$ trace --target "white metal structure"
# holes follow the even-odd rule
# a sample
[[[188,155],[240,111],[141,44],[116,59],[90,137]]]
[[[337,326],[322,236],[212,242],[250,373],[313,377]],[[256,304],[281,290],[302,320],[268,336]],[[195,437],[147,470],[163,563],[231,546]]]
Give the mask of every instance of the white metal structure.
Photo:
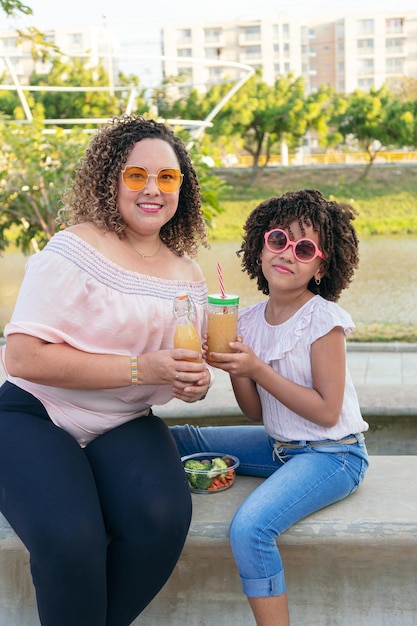
[[[99,87],[91,86],[87,87],[65,86],[35,86],[23,85],[14,69],[14,65],[10,56],[0,55],[12,83],[0,84],[0,90],[14,91],[18,94],[26,119],[22,120],[15,120],[21,123],[33,123],[33,115],[25,93],[38,91],[49,92],[106,92],[113,94],[118,91],[123,92],[129,91],[129,95],[124,113],[129,114],[134,112],[134,105],[137,92],[137,87],[118,86],[114,84],[113,77],[109,77],[109,85]],[[248,65],[234,62],[218,61],[219,66],[231,67],[240,75],[237,80],[233,82],[229,90],[225,95],[203,120],[191,120],[171,119],[165,120],[166,123],[190,128],[193,142],[201,136],[217,114],[224,106],[255,72],[254,68]],[[48,119],[42,120],[46,126],[59,124],[74,125],[92,124],[99,125],[109,122],[109,118],[79,118],[75,119]],[[170,60],[180,63],[184,59],[162,56],[145,56],[141,55],[136,58],[165,61]],[[108,66],[115,67],[114,55],[106,55],[100,54],[100,61],[107,61]],[[200,64],[208,63],[203,59],[187,59],[187,63]],[[88,60],[91,56],[76,54],[77,57],[83,56]],[[134,59],[136,55],[128,55]]]

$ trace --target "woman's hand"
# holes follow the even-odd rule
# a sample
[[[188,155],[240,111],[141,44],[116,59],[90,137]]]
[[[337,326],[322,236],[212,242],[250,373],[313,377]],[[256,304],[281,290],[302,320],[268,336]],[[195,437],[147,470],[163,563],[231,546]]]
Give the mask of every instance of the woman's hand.
[[[131,386],[131,356],[125,355],[88,353],[63,343],[55,344],[46,342],[38,338],[23,334],[8,335],[5,359],[6,370],[9,374],[40,384],[70,389],[106,389]],[[181,349],[172,350],[162,350],[138,355],[138,384],[153,385],[171,385],[182,391],[188,387],[198,387],[190,393],[194,400],[204,395],[208,375],[206,362],[192,362],[185,360],[202,358],[197,352]]]
[[[183,349],[173,349],[146,354],[138,356],[139,383],[144,384],[171,384],[173,396],[187,402],[194,402],[203,398],[207,392],[210,382],[210,374],[206,364],[201,358],[200,354],[191,350]]]
[[[210,373],[206,366],[205,366],[200,379],[192,383],[186,381],[189,377],[188,372],[179,372],[178,377],[175,382],[173,388],[173,396],[178,399],[191,403],[203,399],[207,393],[210,385],[211,379]]]

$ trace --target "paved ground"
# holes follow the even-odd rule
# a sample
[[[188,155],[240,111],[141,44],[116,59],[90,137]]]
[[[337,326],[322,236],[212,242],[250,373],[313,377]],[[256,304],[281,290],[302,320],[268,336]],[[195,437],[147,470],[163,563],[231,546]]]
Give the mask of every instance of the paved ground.
[[[364,414],[406,414],[417,415],[417,344],[363,344],[349,343],[347,356],[348,360],[348,366],[357,390],[361,406]],[[171,417],[193,415],[232,415],[239,412],[228,377],[224,372],[217,370],[216,375],[216,382],[209,392],[205,400],[194,404],[188,404],[175,400],[163,407],[158,407],[157,414],[163,417]],[[0,364],[0,384],[4,379],[4,372]]]

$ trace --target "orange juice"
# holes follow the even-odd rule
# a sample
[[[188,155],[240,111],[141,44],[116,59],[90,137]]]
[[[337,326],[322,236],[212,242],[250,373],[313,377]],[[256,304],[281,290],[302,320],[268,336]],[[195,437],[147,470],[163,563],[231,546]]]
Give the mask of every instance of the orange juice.
[[[219,294],[213,294],[208,296],[207,344],[209,352],[230,353],[232,352],[229,346],[229,342],[237,340],[238,326],[238,309],[239,297],[234,295],[226,296],[223,297]]]
[[[229,341],[236,341],[237,337],[237,331],[238,317],[237,313],[220,314],[208,313],[207,340],[208,348],[209,352],[230,353],[232,352],[229,346]]]
[[[176,319],[176,325],[174,335],[174,348],[178,348],[194,350],[201,355],[201,342],[199,334],[193,322],[193,316],[195,312],[194,304],[190,296],[187,292],[181,292],[174,297],[173,308],[173,312]],[[184,359],[193,362],[202,362],[202,356],[198,359]]]
[[[201,344],[199,335],[194,325],[192,324],[184,324],[186,325],[177,324],[175,331],[174,338],[174,348],[180,348],[194,350],[201,353]],[[186,360],[196,362],[201,362],[201,357],[198,359],[184,359]]]

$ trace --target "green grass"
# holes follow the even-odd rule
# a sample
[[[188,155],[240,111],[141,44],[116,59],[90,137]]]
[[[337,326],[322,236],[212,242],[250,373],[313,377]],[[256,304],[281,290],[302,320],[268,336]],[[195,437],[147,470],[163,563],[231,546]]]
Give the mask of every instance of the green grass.
[[[251,171],[247,169],[219,170],[218,175],[225,180],[228,186],[221,194],[220,201],[224,212],[214,218],[209,238],[214,241],[240,241],[242,234],[242,226],[246,218],[259,202],[269,197],[283,194],[287,191],[310,188],[319,189],[327,198],[350,203],[358,212],[355,226],[359,235],[417,234],[417,166],[387,166],[377,165],[372,168],[366,180],[361,181],[360,176],[364,169],[356,166],[348,167],[331,166],[325,167],[310,167],[272,168],[261,171],[255,184],[251,185]]]
[[[417,325],[371,323],[367,325],[357,325],[354,332],[348,336],[349,343],[362,342],[387,343],[403,342],[402,343],[417,343]]]

